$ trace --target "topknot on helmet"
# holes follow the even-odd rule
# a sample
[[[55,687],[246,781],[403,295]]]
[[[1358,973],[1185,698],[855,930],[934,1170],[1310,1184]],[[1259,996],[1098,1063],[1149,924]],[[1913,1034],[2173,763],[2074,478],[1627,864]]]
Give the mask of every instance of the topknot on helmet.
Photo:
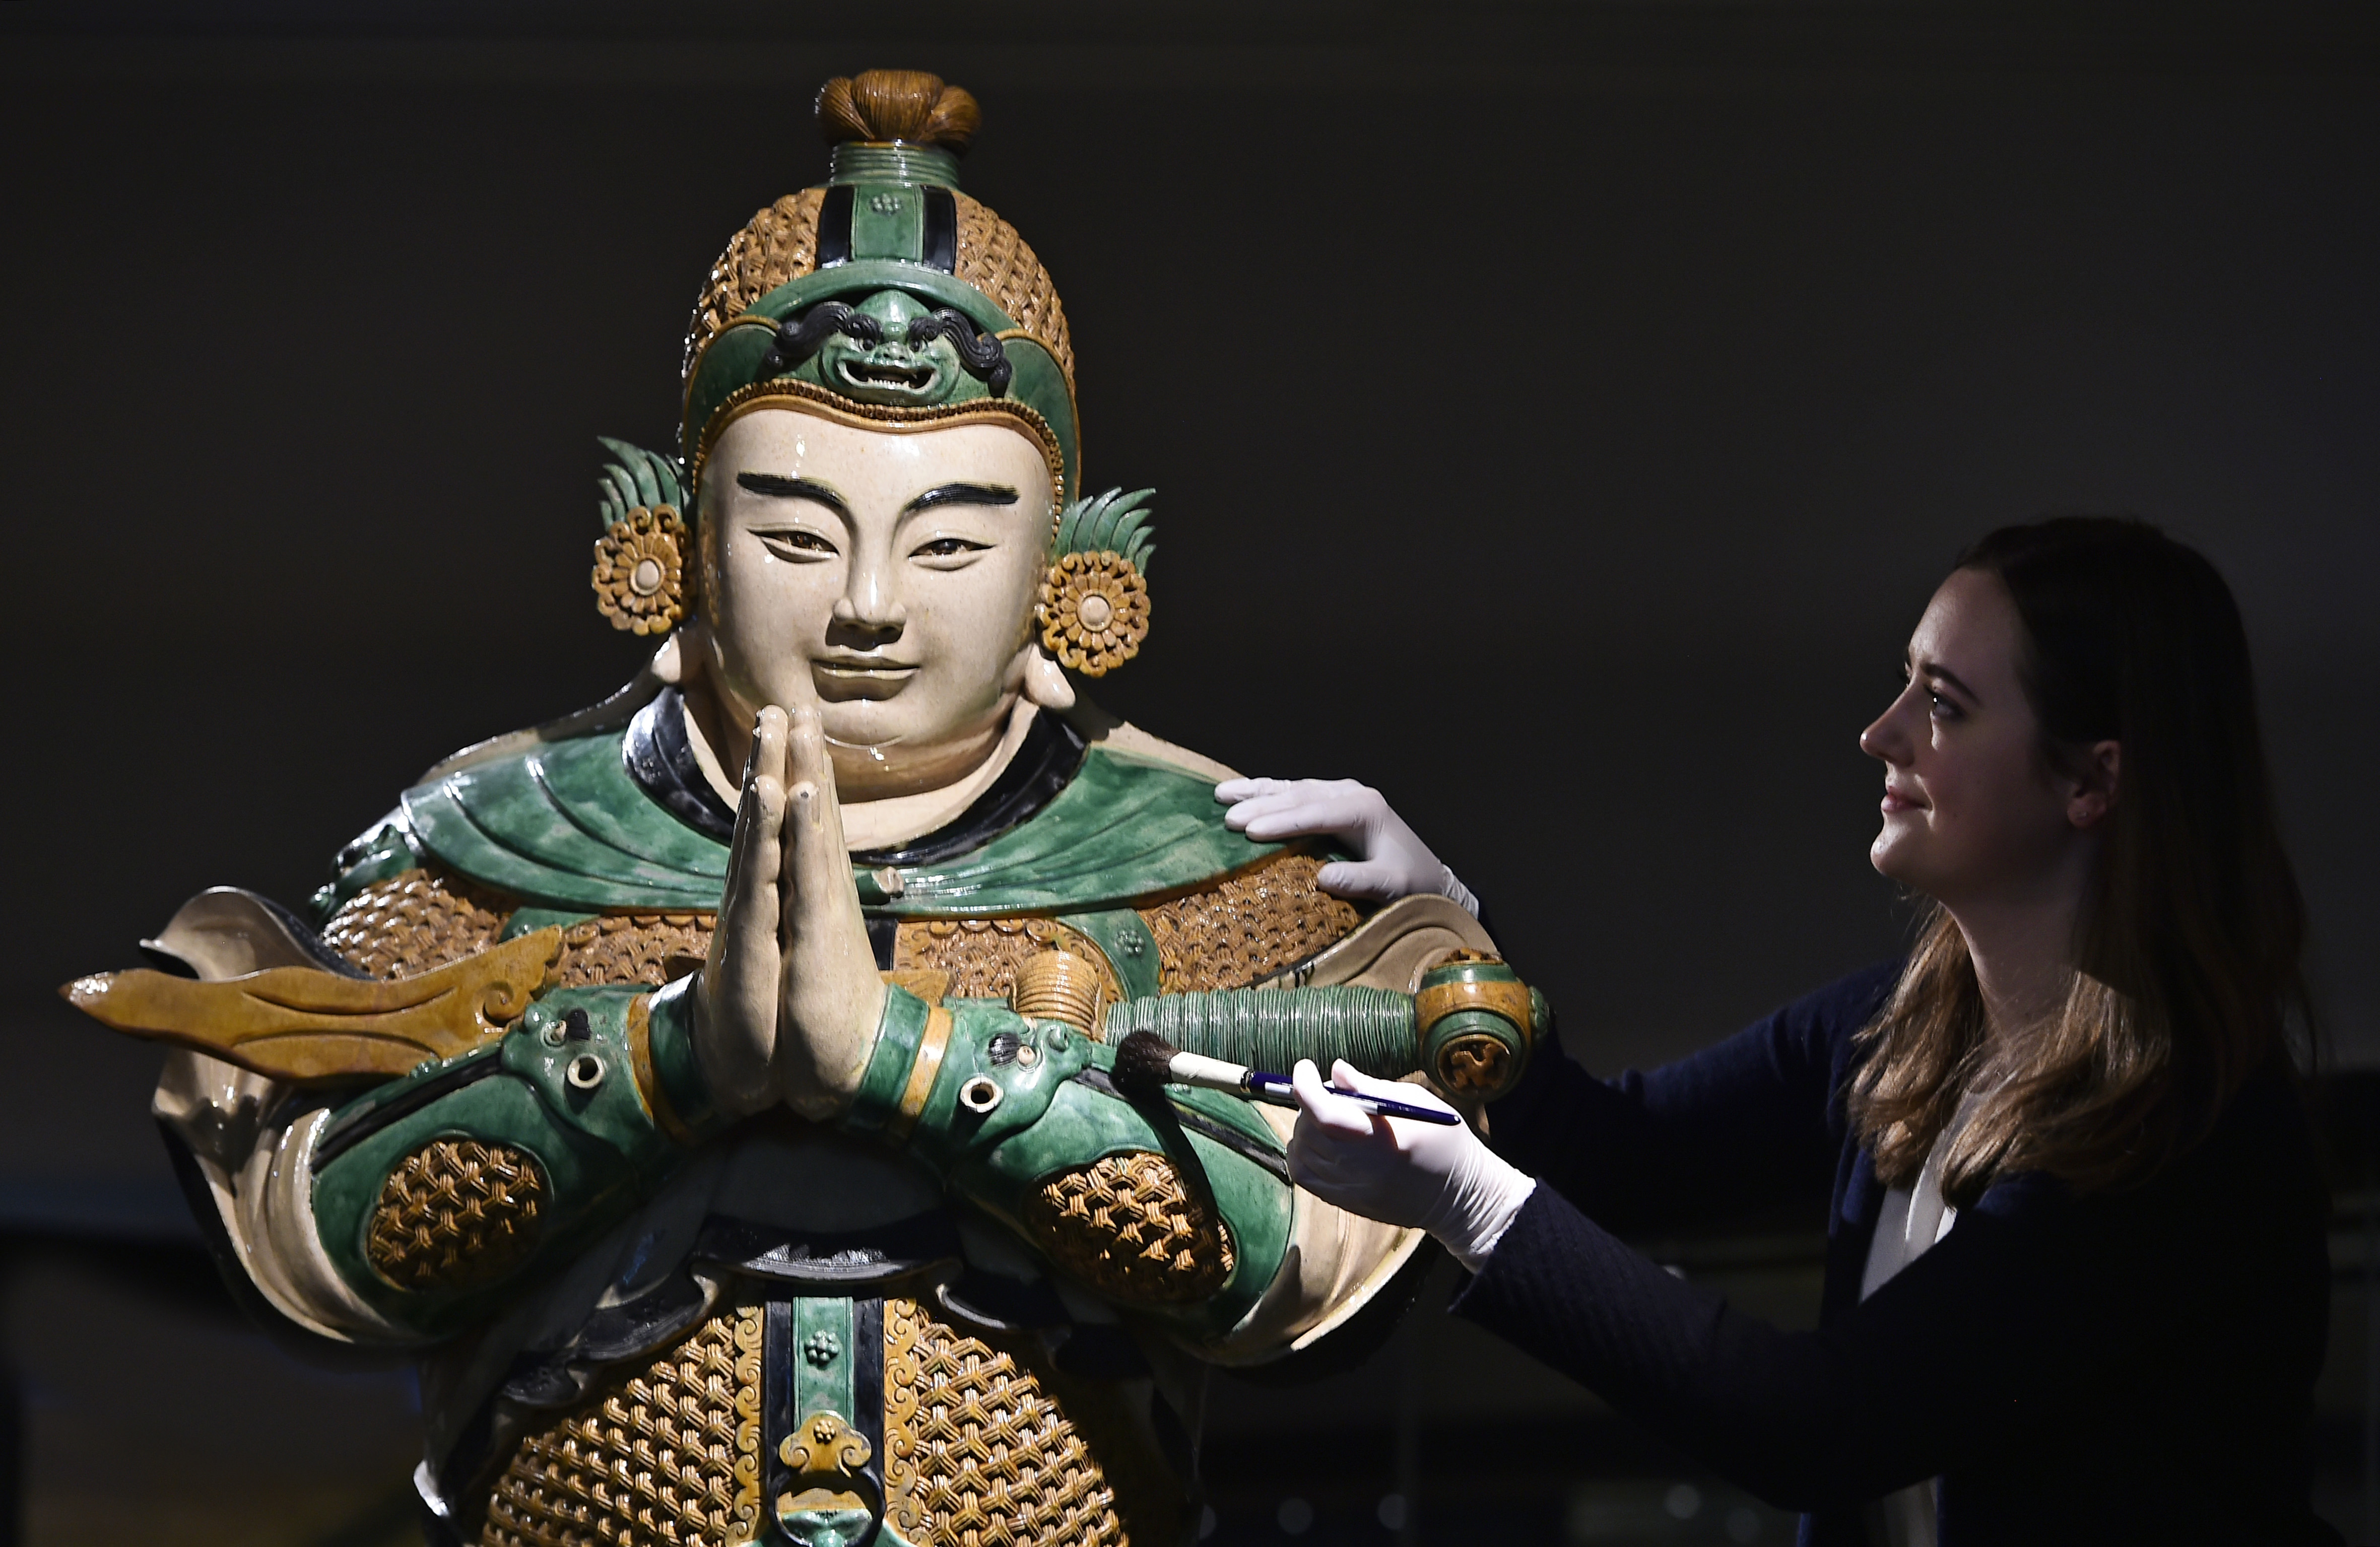
[[[946,85],[939,76],[917,71],[870,70],[853,78],[836,78],[826,82],[816,101],[816,115],[820,133],[829,144],[905,142],[938,147],[963,156],[980,124],[980,109],[974,96],[963,89]]]
[[[1044,442],[1064,501],[1079,477],[1072,347],[1066,320],[1050,277],[1014,227],[958,188],[958,162],[981,123],[974,96],[928,72],[877,70],[828,81],[815,101],[819,128],[832,150],[827,180],[761,209],[720,255],[697,302],[686,342],[680,451],[698,488],[705,439],[752,405],[805,399],[820,412],[856,414],[872,425],[919,425],[977,411],[1006,414]]]

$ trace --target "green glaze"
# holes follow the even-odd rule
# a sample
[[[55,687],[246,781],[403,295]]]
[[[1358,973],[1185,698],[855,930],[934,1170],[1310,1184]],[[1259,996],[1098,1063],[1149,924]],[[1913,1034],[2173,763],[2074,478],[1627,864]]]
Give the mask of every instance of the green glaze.
[[[853,1103],[844,1118],[844,1126],[856,1132],[872,1133],[881,1130],[896,1109],[930,1012],[925,1002],[897,985],[888,984],[873,1047]]]
[[[954,190],[959,187],[957,156],[940,147],[902,141],[878,143],[847,141],[835,145],[831,153],[829,184],[900,184],[938,186]]]
[[[953,1020],[942,1060],[922,1112],[905,1142],[910,1153],[938,1172],[948,1172],[972,1155],[1035,1125],[1070,1077],[1091,1066],[1093,1042],[1058,1022],[1034,1022],[1015,1014],[1005,1000],[950,997],[942,1002]],[[977,1074],[990,1078],[1002,1092],[999,1106],[981,1117],[961,1106],[958,1097],[961,1087]],[[1004,1032],[1034,1039],[1038,1052],[1033,1062],[993,1063],[989,1052],[991,1039]]]
[[[499,941],[508,941],[547,927],[566,927],[593,919],[598,915],[579,909],[528,906],[517,909],[507,917],[499,936]]]
[[[542,997],[500,1041],[499,1057],[504,1071],[531,1087],[560,1119],[618,1154],[633,1166],[663,1166],[674,1157],[674,1146],[660,1132],[638,1091],[630,1057],[626,1021],[631,1001],[650,992],[639,985],[560,989]],[[565,1072],[575,1066],[601,1069],[600,1082],[589,1090],[571,1084]],[[565,1019],[574,1009],[587,1011],[587,1036],[570,1036]]]
[[[856,1411],[855,1362],[857,1358],[854,1302],[846,1297],[795,1297],[791,1303],[791,1349],[787,1355],[792,1378],[791,1431],[796,1434],[816,1415],[831,1414],[849,1427],[860,1427],[860,1415]],[[783,1540],[797,1547],[846,1547],[867,1536],[879,1513],[869,1506],[785,1509],[790,1495],[780,1495],[775,1514]]]
[[[679,979],[651,995],[648,1010],[649,1055],[662,1096],[685,1129],[698,1141],[714,1136],[730,1125],[713,1102],[709,1082],[701,1071],[693,1039],[692,975]]]
[[[1162,1131],[1138,1106],[1071,1081],[1059,1092],[1040,1123],[992,1149],[980,1162],[953,1170],[953,1186],[1014,1227],[1019,1204],[1052,1175],[1111,1154],[1141,1151],[1165,1154],[1195,1189],[1201,1177],[1236,1250],[1232,1276],[1211,1297],[1193,1305],[1161,1308],[1159,1312],[1202,1336],[1220,1336],[1245,1317],[1270,1285],[1285,1257],[1293,1223],[1293,1191],[1275,1173],[1199,1132],[1164,1123]],[[1259,1141],[1277,1151],[1279,1143],[1266,1128]]]
[[[362,888],[385,881],[421,864],[421,858],[403,820],[401,809],[365,836],[349,844],[338,856],[336,879],[317,889],[310,900],[319,920],[326,920]]]
[[[1146,577],[1154,550],[1153,512],[1147,506],[1155,490],[1145,489],[1129,493],[1114,489],[1098,497],[1075,502],[1062,512],[1056,525],[1053,547],[1054,555],[1114,551],[1128,561]]]
[[[947,308],[968,319],[981,334],[1020,333],[1003,341],[1014,375],[1003,395],[1036,411],[1058,439],[1063,466],[1064,498],[1072,499],[1080,473],[1073,399],[1063,372],[1042,344],[1019,332],[1018,324],[975,287],[947,273],[897,259],[856,257],[851,260],[800,276],[759,297],[739,321],[720,332],[703,350],[687,387],[682,451],[690,464],[698,451],[701,430],[732,393],[761,379],[762,361],[775,342],[774,324],[824,300],[862,306],[884,291],[897,291],[922,302],[926,310]],[[988,385],[962,372],[945,400],[955,404],[990,396]],[[870,195],[868,187],[855,190],[855,229]],[[818,382],[816,369],[797,369],[785,374]]]
[[[599,520],[605,530],[634,509],[667,504],[683,512],[686,502],[676,465],[672,459],[615,439],[598,436],[599,442],[611,456],[598,472]]]
[[[364,1136],[321,1166],[314,1178],[312,1200],[319,1237],[340,1275],[364,1299],[396,1322],[429,1335],[452,1330],[509,1284],[569,1252],[616,1220],[667,1178],[685,1154],[659,1132],[638,1094],[627,1053],[626,1011],[640,989],[609,987],[555,991],[532,1007],[494,1047],[425,1068],[378,1089],[333,1116],[330,1130],[367,1130]],[[416,1147],[440,1137],[466,1138],[520,1149],[531,1158],[545,1183],[534,1250],[500,1277],[455,1288],[402,1289],[382,1278],[369,1264],[364,1248],[370,1219],[389,1174]],[[384,1118],[424,1082],[451,1072],[457,1062],[493,1059],[499,1069],[416,1107]],[[591,1090],[573,1087],[565,1071],[581,1057],[598,1060],[603,1075]],[[573,1009],[587,1011],[586,1035],[569,1036],[566,1017]]]
[[[1500,1094],[1516,1083],[1529,1058],[1534,1040],[1535,1025],[1519,1025],[1501,1013],[1475,1005],[1443,1015],[1427,1030],[1424,1069],[1439,1071],[1447,1046],[1461,1037],[1477,1035],[1491,1037],[1507,1050],[1506,1079],[1492,1094]],[[1451,983],[1519,984],[1518,974],[1507,964],[1500,961],[1448,963],[1429,970],[1417,985],[1423,991]],[[1531,1021],[1541,1024],[1541,996],[1531,993]]]
[[[723,882],[727,848],[681,822],[635,783],[623,766],[620,731],[539,745],[528,753],[471,767],[407,792],[402,808],[413,844],[458,872],[561,913],[598,909],[713,910]],[[1028,820],[957,859],[900,871],[899,895],[890,894],[872,869],[856,870],[863,903],[878,913],[919,918],[1105,910],[1144,896],[1209,881],[1278,851],[1228,830],[1207,778],[1175,767],[1094,746],[1071,784]]]
[[[1237,1249],[1233,1275],[1215,1295],[1192,1306],[1139,1308],[1168,1320],[1194,1337],[1219,1337],[1252,1311],[1284,1261],[1293,1223],[1293,1193],[1274,1171],[1170,1118],[1172,1110],[1194,1111],[1242,1135],[1265,1153],[1281,1154],[1278,1138],[1244,1101],[1217,1092],[1171,1091],[1167,1106],[1130,1102],[1075,1079],[1087,1070],[1111,1069],[1112,1052],[1057,1021],[1026,1021],[999,999],[950,999],[953,1027],[940,1071],[905,1148],[976,1206],[1021,1233],[1024,1203],[1051,1176],[1119,1153],[1165,1154],[1196,1187],[1202,1180]],[[1032,1040],[1037,1058],[994,1062],[992,1040],[1005,1033]],[[1002,1094],[990,1113],[971,1110],[959,1096],[977,1078],[989,1080]],[[881,1082],[887,1089],[905,1085],[912,1053],[890,1058]],[[869,1083],[880,1079],[871,1063]]]
[[[1060,915],[1059,922],[1088,937],[1104,954],[1119,978],[1127,999],[1159,995],[1161,983],[1160,958],[1155,938],[1140,913],[1131,909],[1112,909],[1094,912]]]
[[[1353,985],[1330,985],[1252,993],[1240,990],[1137,997],[1110,1008],[1104,1034],[1111,1044],[1136,1031],[1152,1031],[1180,1049],[1263,1070],[1287,1073],[1299,1059],[1311,1058],[1325,1070],[1342,1058],[1367,1075],[1392,1080],[1425,1067],[1416,1033],[1414,998],[1399,991]]]
[[[856,1349],[852,1299],[839,1297],[801,1297],[793,1300],[794,1389],[793,1419],[796,1426],[817,1413],[830,1412],[853,1424],[857,1420],[853,1376]]]
[[[923,193],[914,187],[877,184],[856,187],[853,200],[850,257],[857,260],[888,260],[917,264],[923,260],[925,212]]]
[[[929,314],[928,308],[903,292],[888,289],[870,296],[856,309],[880,325],[882,339],[872,346],[842,332],[830,338],[791,374],[858,401],[895,405],[931,406],[953,400],[968,375],[953,343],[941,335],[915,347],[906,341],[910,323]],[[905,371],[923,368],[931,373],[923,383],[867,379],[865,369],[872,367]]]
[[[904,890],[884,911],[902,916],[985,915],[1022,912],[1091,911],[1213,879],[1279,851],[1281,845],[1258,843],[1227,828],[1209,778],[1177,767],[1094,746],[1073,781],[1039,813],[976,852],[941,864],[903,872]]]

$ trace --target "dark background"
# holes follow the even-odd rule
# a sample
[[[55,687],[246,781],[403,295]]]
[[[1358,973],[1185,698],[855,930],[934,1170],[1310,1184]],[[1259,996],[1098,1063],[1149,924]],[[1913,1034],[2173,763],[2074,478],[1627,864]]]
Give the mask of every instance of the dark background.
[[[447,750],[597,699],[634,671],[638,647],[597,618],[586,586],[597,432],[670,444],[685,315],[713,255],[755,208],[824,175],[808,103],[826,76],[880,66],[937,69],[985,104],[965,186],[1016,224],[1057,276],[1077,344],[1088,483],[1160,489],[1152,644],[1097,695],[1145,728],[1257,773],[1358,776],[1379,786],[1477,891],[1591,1067],[1668,1058],[1896,946],[1900,916],[1864,861],[1879,780],[1853,737],[1889,695],[1906,633],[1961,544],[1996,524],[2063,510],[2149,514],[2216,558],[2248,615],[2289,834],[2316,919],[2314,973],[2339,1065],[2380,1066],[2374,801],[2380,378],[2379,20],[2363,6],[2058,5],[582,6],[85,6],[0,4],[0,448],[9,514],[0,620],[14,669],[1,836],[9,899],[0,1000],[14,1098],[0,1130],[0,1223],[17,1232],[6,1315],[22,1384],[33,1540],[94,1541],[179,1508],[164,1540],[378,1541],[409,1438],[402,1382],[299,1372],[250,1341],[177,1263],[188,1236],[144,1108],[156,1055],[78,1020],[53,995],[70,974],[121,965],[190,891],[235,882],[298,904],[338,847]],[[1437,1332],[1364,1377],[1223,1411],[1354,1451],[1398,1400],[1496,1452],[1571,1423],[1647,1494],[1570,1493],[1540,1533],[1574,1540],[1775,1540],[1776,1520],[1633,1444],[1579,1394]],[[111,1433],[167,1400],[222,1420],[135,1505]],[[1245,1474],[1250,1520],[1295,1478]]]

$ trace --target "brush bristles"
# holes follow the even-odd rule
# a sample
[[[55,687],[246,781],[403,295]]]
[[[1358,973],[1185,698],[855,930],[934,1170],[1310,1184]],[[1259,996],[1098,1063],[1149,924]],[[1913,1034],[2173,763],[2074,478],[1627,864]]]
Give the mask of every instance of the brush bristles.
[[[1118,1091],[1129,1095],[1160,1095],[1172,1080],[1172,1064],[1178,1049],[1163,1036],[1148,1030],[1132,1031],[1117,1044],[1111,1077]]]

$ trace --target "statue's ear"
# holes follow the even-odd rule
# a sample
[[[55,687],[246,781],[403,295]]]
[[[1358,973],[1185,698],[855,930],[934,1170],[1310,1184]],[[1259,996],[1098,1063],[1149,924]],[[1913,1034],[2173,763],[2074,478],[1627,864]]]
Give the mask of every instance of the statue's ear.
[[[1074,686],[1053,655],[1037,641],[1029,647],[1023,690],[1026,698],[1039,707],[1056,713],[1062,713],[1075,707],[1076,695]]]
[[[696,589],[690,529],[683,514],[684,479],[676,459],[615,440],[598,437],[608,456],[598,476],[599,513],[604,535],[597,540],[590,579],[601,612],[616,627],[641,635],[668,633],[694,606]]]
[[[1148,631],[1149,603],[1146,574],[1154,552],[1151,489],[1130,492],[1113,489],[1066,507],[1057,523],[1051,566],[1044,581],[1036,614],[1044,647],[1063,666],[1096,678],[1135,658]]]

